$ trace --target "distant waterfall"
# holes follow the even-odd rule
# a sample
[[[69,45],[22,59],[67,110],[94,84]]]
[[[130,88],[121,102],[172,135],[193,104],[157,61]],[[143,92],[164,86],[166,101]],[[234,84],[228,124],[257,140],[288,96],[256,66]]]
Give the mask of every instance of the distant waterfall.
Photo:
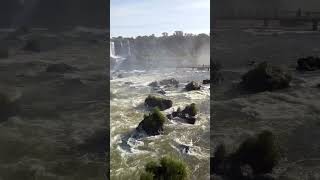
[[[114,57],[115,58],[116,57],[115,48],[114,42],[110,42],[110,57]]]

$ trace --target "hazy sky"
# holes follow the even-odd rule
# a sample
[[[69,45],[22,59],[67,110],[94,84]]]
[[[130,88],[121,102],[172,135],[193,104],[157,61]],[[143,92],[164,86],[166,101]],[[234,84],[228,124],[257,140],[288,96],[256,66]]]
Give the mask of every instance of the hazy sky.
[[[112,37],[116,36],[133,37],[140,35],[148,35],[155,34],[156,36],[161,35],[162,32],[167,32],[171,34],[176,30],[181,30],[188,33],[209,33],[210,29],[210,0],[111,0],[111,16],[110,29]]]

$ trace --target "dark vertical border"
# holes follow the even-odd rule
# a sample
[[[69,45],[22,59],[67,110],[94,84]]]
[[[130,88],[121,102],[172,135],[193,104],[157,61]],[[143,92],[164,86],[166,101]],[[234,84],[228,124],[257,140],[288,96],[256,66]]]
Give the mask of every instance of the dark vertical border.
[[[106,59],[106,67],[107,81],[106,79],[107,86],[106,95],[107,93],[106,112],[106,119],[107,135],[108,137],[106,138],[108,142],[105,144],[107,144],[106,151],[106,179],[109,180],[110,178],[110,0],[106,0],[107,3],[106,8],[106,31],[107,29],[106,38],[106,52],[107,50],[105,61]]]
[[[210,3],[210,81],[211,79],[210,88],[210,179],[213,179],[212,174],[213,174],[211,168],[212,170],[212,162],[213,152],[212,145],[213,139],[211,135],[211,132],[213,132],[214,124],[214,120],[213,115],[214,117],[213,108],[214,110],[213,103],[214,97],[212,75],[213,69],[213,65],[214,51],[213,53],[214,36],[213,31],[215,18],[213,13],[214,5],[215,0],[211,0]]]

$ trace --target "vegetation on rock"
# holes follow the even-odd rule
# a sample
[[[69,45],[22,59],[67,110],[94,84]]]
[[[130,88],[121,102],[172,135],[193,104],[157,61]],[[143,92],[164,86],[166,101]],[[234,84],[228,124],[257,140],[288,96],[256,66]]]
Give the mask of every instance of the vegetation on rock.
[[[279,163],[280,159],[280,149],[277,143],[275,136],[269,131],[263,131],[255,137],[250,137],[241,143],[238,149],[233,153],[227,155],[225,149],[223,145],[221,145],[216,149],[215,156],[212,160],[213,164],[212,171],[217,174],[224,175],[233,178],[237,179],[241,179],[251,177],[257,177],[272,172],[273,168]]]
[[[255,92],[269,91],[286,88],[290,86],[289,85],[292,79],[291,75],[288,72],[281,68],[276,66],[271,65],[266,62],[262,62],[255,68],[251,70],[242,76],[242,81],[241,83],[247,90]]]
[[[138,132],[139,131],[143,130],[145,132],[149,135],[158,135],[162,133],[163,131],[163,126],[166,120],[166,118],[161,112],[159,108],[154,108],[152,112],[147,115],[144,115],[144,119],[140,122],[137,128]]]
[[[198,110],[195,103],[191,103],[193,104],[188,105],[181,111],[180,107],[176,110],[178,111],[174,111],[172,114],[168,115],[168,118],[172,119],[173,118],[178,117],[184,120],[188,123],[193,124],[195,124],[196,119],[195,115],[196,116],[198,112]]]
[[[153,108],[158,107],[161,111],[171,108],[173,103],[171,102],[173,101],[165,99],[158,97],[154,97],[156,96],[149,95],[145,100],[145,105],[148,107]]]
[[[153,161],[148,162],[145,167],[145,171],[141,174],[140,179],[141,180],[187,180],[188,178],[188,169],[186,164],[182,161],[178,159],[171,157],[162,157],[159,162]]]

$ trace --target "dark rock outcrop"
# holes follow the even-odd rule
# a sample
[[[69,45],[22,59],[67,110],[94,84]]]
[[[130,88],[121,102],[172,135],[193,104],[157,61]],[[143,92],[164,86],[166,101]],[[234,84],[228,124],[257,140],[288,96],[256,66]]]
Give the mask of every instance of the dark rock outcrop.
[[[203,84],[210,84],[211,80],[210,82],[210,79],[205,79],[204,81],[203,79]]]
[[[136,129],[141,132],[142,131],[143,131],[148,135],[152,136],[161,134],[163,131],[163,126],[166,120],[165,116],[160,112],[159,108],[155,108],[150,114],[146,115],[144,115],[144,119],[141,121]]]
[[[149,95],[145,100],[145,106],[147,106],[149,108],[153,108],[158,107],[161,111],[171,108],[173,103],[172,102],[171,100],[164,99],[162,98]]]
[[[46,72],[62,73],[66,73],[73,72],[78,70],[78,68],[74,67],[64,63],[59,63],[57,64],[52,64],[47,67]]]
[[[184,110],[180,111],[182,110],[179,108],[171,114],[167,115],[168,120],[169,119],[172,119],[176,117],[178,117],[182,119],[187,123],[191,124],[195,124],[197,112],[198,111],[196,107],[195,103],[193,103],[191,104],[186,106]]]
[[[154,82],[151,82],[148,86],[155,88],[155,87],[159,87],[159,83],[156,81],[152,81]]]
[[[266,62],[264,62],[260,64],[255,68],[251,70],[242,76],[242,81],[241,83],[245,89],[251,91],[256,92],[269,91],[286,88],[290,86],[289,85],[292,79],[291,75],[288,72],[281,68],[276,66],[271,65]]]
[[[199,85],[200,84],[194,81],[193,81],[189,83],[185,86],[185,88],[187,91],[200,90],[201,86]]]
[[[297,64],[297,65],[296,69],[300,71],[312,71],[320,69],[320,59],[319,57],[315,57],[309,56],[310,57],[302,58],[298,59]]]
[[[240,144],[239,148],[234,152],[230,154],[227,154],[223,145],[221,145],[216,149],[214,158],[211,160],[212,164],[211,168],[212,172],[219,175],[223,175],[232,179],[246,179],[250,180],[261,179],[272,179],[273,177],[269,176],[268,173],[271,173],[273,169],[278,163],[281,157],[279,148],[274,135],[269,131],[263,131],[255,137],[250,137]]]

